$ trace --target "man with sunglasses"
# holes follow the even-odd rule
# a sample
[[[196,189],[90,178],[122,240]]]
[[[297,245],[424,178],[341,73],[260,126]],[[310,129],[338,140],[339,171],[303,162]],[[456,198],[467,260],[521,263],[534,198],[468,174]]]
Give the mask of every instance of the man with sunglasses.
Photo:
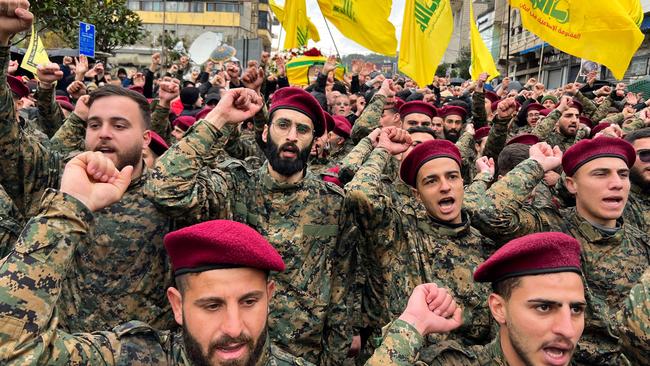
[[[223,95],[219,104],[203,119],[195,123],[178,143],[171,147],[155,166],[153,178],[147,186],[147,196],[156,205],[187,225],[214,219],[226,218],[247,224],[262,234],[286,258],[287,271],[276,277],[277,294],[270,304],[269,321],[271,339],[288,351],[320,365],[340,364],[347,353],[352,335],[346,304],[350,265],[351,249],[343,240],[354,240],[354,235],[341,232],[343,192],[339,187],[321,180],[307,168],[312,143],[326,132],[324,112],[316,99],[303,89],[287,87],[275,92],[269,111],[269,118],[260,139],[267,162],[257,170],[249,170],[241,163],[233,160],[217,165],[210,156],[210,151],[226,143],[223,129],[251,118],[263,107],[262,96],[250,89],[232,89]]]
[[[649,234],[650,226],[650,128],[644,128],[625,135],[625,140],[632,144],[637,154],[637,158],[630,171],[630,176],[631,186],[628,207],[626,208],[625,215],[626,220],[634,223],[645,232]]]
[[[509,239],[536,232],[561,231],[570,234],[581,242],[583,271],[589,305],[584,333],[575,356],[576,364],[621,365],[628,361],[622,352],[611,323],[612,312],[606,309],[616,309],[650,263],[650,240],[646,234],[623,216],[630,189],[629,171],[635,165],[636,153],[632,145],[622,139],[602,136],[591,140],[583,140],[568,149],[564,155],[557,146],[552,149],[547,143],[539,143],[530,147],[530,158],[525,160],[498,181],[486,192],[484,204],[475,218],[477,226],[482,233],[501,243]],[[576,199],[576,206],[561,210],[551,206],[535,206],[525,201],[538,183],[542,181],[545,172],[553,170],[561,164],[566,175],[566,188]]]

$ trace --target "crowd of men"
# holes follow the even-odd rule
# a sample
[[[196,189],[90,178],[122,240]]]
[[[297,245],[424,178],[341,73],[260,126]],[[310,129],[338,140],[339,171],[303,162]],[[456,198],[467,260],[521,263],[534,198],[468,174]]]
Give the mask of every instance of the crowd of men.
[[[39,66],[33,78],[23,76],[9,50],[13,36],[29,29],[34,19],[25,0],[0,0],[0,319],[0,364],[25,365],[75,364],[138,365],[645,365],[650,359],[650,97],[627,92],[625,83],[611,85],[590,74],[584,84],[573,83],[551,90],[532,78],[519,90],[506,77],[494,88],[485,74],[455,87],[438,77],[431,85],[419,86],[404,76],[385,77],[368,64],[356,59],[342,81],[333,77],[338,60],[330,56],[311,85],[303,88],[289,85],[283,59],[265,53],[244,67],[235,62],[194,65],[186,56],[168,68],[155,53],[148,68],[130,74],[122,67],[112,76],[100,61],[92,64],[84,57]]]

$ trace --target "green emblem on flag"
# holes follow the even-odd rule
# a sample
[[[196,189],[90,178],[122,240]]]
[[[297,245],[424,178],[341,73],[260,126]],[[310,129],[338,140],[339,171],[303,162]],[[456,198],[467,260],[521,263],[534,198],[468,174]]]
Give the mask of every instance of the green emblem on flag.
[[[415,0],[415,13],[416,21],[419,26],[421,31],[423,32],[427,29],[431,19],[433,15],[437,9],[440,3],[440,0],[433,0],[430,5],[426,5],[426,0]]]

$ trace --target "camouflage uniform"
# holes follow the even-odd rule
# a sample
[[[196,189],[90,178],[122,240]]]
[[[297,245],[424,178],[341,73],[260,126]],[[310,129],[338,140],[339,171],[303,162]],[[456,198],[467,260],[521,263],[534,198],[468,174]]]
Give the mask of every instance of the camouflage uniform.
[[[583,114],[591,119],[594,124],[598,124],[602,120],[607,117],[609,110],[613,103],[613,99],[609,96],[599,105],[594,104],[593,101],[586,97],[580,92],[578,91],[575,97],[583,106]]]
[[[10,197],[7,194],[2,186],[0,186],[0,258],[4,258],[6,256],[13,250],[14,244],[19,235],[22,230],[22,218]]]
[[[375,94],[367,104],[359,117],[355,122],[352,128],[351,134],[351,138],[354,144],[356,144],[362,139],[367,136],[376,128],[380,128],[380,120],[383,113],[383,109],[387,98],[383,95],[379,94]]]
[[[369,285],[374,296],[364,309],[376,330],[403,312],[412,289],[422,283],[435,282],[451,289],[463,307],[467,326],[452,335],[474,345],[490,339],[490,318],[484,301],[489,293],[487,285],[475,283],[472,279],[473,269],[487,257],[484,248],[491,248],[491,242],[482,237],[470,224],[465,213],[463,225],[453,227],[436,221],[424,212],[408,212],[401,203],[395,202],[400,196],[387,190],[381,179],[381,173],[392,156],[384,149],[375,149],[351,182],[346,185],[346,205],[352,216],[349,221],[356,220],[366,244],[360,251],[371,267],[367,268]]]
[[[185,353],[182,332],[158,331],[142,322],[134,321],[117,326],[111,331],[71,334],[58,329],[56,303],[70,268],[74,268],[74,251],[79,243],[85,243],[93,222],[93,214],[82,204],[71,196],[50,189],[45,193],[39,214],[29,222],[16,245],[16,250],[0,265],[0,360],[15,365],[42,365],[65,364],[88,365],[191,365]],[[257,365],[272,366],[307,365],[304,361],[295,358],[272,345],[267,341],[267,346]]]
[[[546,142],[551,146],[558,146],[563,152],[565,151],[574,144],[584,138],[589,136],[586,129],[579,128],[575,136],[567,136],[556,130],[556,125],[562,114],[559,110],[555,109],[545,118],[540,120],[532,130],[531,133],[537,136],[540,141]]]
[[[478,91],[474,91],[472,97],[472,122],[475,129],[478,129],[485,126],[489,126],[487,114],[485,107],[485,93]]]
[[[607,233],[597,228],[578,215],[576,208],[571,208],[559,210],[551,206],[537,207],[524,203],[532,190],[542,179],[544,172],[538,162],[528,158],[496,183],[487,191],[485,208],[477,216],[477,227],[486,235],[502,243],[513,238],[536,232],[559,231],[567,233],[580,241],[582,249],[582,266],[588,304],[585,329],[574,359],[577,363],[607,365],[612,365],[625,362],[620,353],[620,348],[617,344],[617,337],[610,320],[611,315],[607,309],[607,305],[613,308],[624,301],[625,295],[639,278],[650,262],[650,240],[647,235],[635,226],[624,222],[620,218],[618,223],[620,227],[615,233]]]
[[[425,346],[425,340],[411,324],[398,319],[387,326],[385,330],[385,335],[380,346],[366,364],[366,366],[408,366],[412,365],[433,366],[509,366],[500,347],[500,338],[496,337],[493,341],[483,347],[479,345],[468,347],[462,346],[454,341],[445,341]]]
[[[36,100],[36,105],[38,109],[38,118],[34,121],[42,132],[49,137],[52,137],[62,124],[64,119],[64,116],[59,105],[55,100],[55,88],[49,89],[45,89],[38,87],[34,96]]]
[[[143,197],[142,190],[148,174],[145,170],[140,178],[134,178],[122,199],[118,202],[96,213],[97,225],[84,242],[79,244],[73,259],[74,264],[63,284],[61,298],[59,302],[61,324],[72,331],[84,331],[109,328],[134,319],[145,321],[160,329],[165,329],[173,323],[170,306],[165,297],[165,290],[172,282],[171,269],[162,242],[163,235],[172,229],[171,220],[160,212]],[[62,155],[48,149],[20,129],[15,120],[11,94],[5,81],[4,73],[7,69],[8,53],[7,47],[0,47],[0,158],[3,162],[3,172],[0,176],[0,182],[23,216],[30,217],[37,213],[41,196],[47,188],[59,186],[64,164]],[[58,131],[63,135],[79,137],[73,133]]]
[[[328,364],[341,362],[335,358],[345,357],[351,334],[345,300],[350,260],[353,254],[352,235],[341,231],[343,192],[339,187],[322,181],[308,171],[302,180],[294,184],[276,182],[268,172],[268,163],[255,171],[250,171],[239,161],[228,161],[213,170],[208,169],[209,159],[205,157],[211,149],[222,146],[224,139],[223,134],[206,120],[201,120],[189,129],[182,140],[173,146],[157,163],[151,180],[147,182],[146,195],[160,208],[187,224],[191,224],[211,219],[226,218],[247,224],[265,236],[284,258],[288,270],[275,277],[277,292],[271,303],[269,322],[271,338],[282,347],[315,363]]]
[[[620,342],[626,355],[636,364],[640,364],[647,363],[650,352],[650,269],[646,269],[640,280],[631,290],[625,301],[623,309],[619,310],[616,315],[616,319],[618,326],[618,333],[620,336]]]
[[[624,214],[625,221],[636,226],[647,234],[650,234],[650,194],[634,183],[631,187],[627,205]]]

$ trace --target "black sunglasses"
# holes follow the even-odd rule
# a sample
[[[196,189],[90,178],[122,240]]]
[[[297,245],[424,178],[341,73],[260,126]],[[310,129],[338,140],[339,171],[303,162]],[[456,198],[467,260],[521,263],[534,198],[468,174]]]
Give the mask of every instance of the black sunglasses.
[[[642,162],[646,163],[650,162],[650,149],[643,149],[637,151],[637,154]]]

